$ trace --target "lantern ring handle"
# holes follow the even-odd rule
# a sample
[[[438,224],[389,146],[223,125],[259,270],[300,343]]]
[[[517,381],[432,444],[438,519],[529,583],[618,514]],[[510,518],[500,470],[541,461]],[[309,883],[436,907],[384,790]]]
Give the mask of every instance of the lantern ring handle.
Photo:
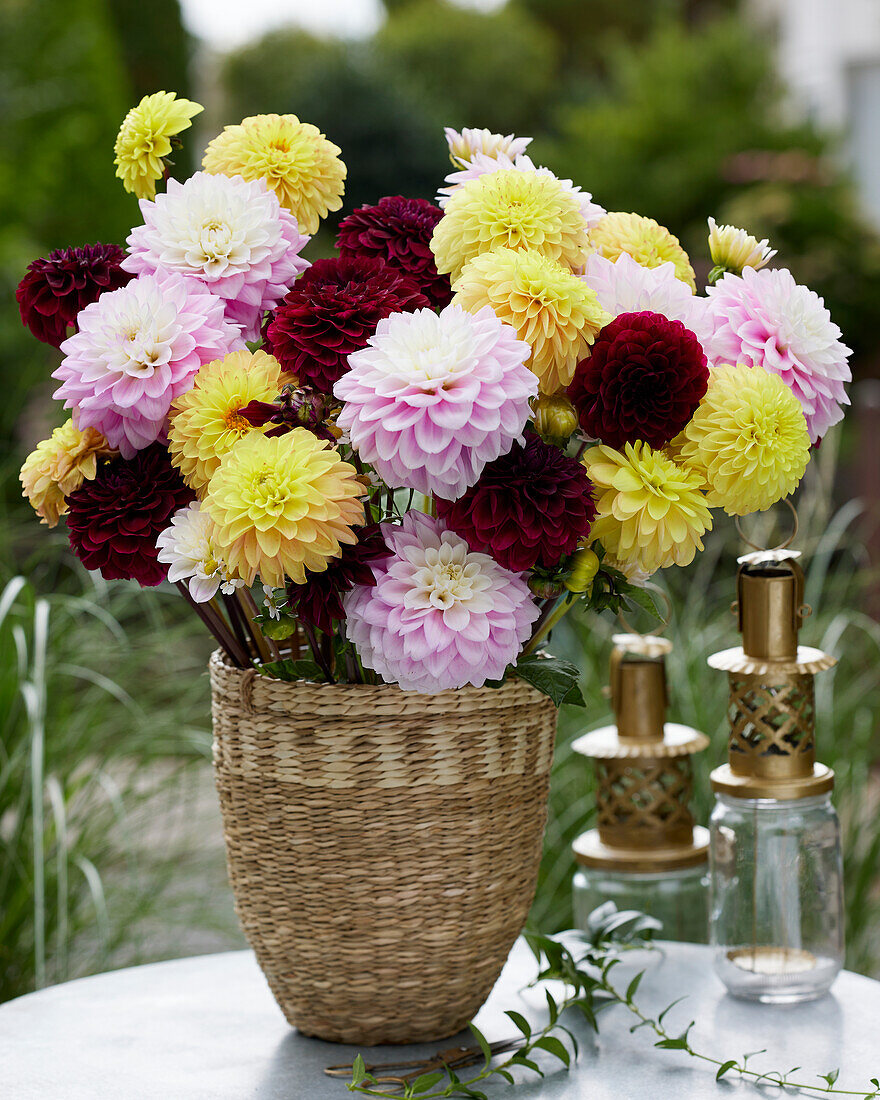
[[[737,532],[744,543],[748,546],[757,551],[774,551],[783,550],[790,546],[798,534],[799,527],[799,523],[797,511],[794,505],[787,496],[783,501],[787,506],[791,513],[793,521],[793,528],[789,536],[776,546],[772,547],[765,547],[757,545],[746,536],[742,528],[740,515],[735,517],[735,524]]]
[[[643,587],[656,593],[662,598],[666,613],[659,624],[647,633],[634,629],[626,618],[622,610],[618,611],[617,617],[625,631],[629,634],[651,636],[662,634],[668,625],[672,615],[672,605],[670,597],[660,586],[648,581]]]

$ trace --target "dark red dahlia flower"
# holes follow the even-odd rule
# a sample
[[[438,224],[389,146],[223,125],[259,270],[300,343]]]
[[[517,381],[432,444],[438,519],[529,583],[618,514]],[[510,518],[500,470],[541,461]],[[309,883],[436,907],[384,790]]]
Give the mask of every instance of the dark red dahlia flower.
[[[366,346],[379,321],[393,313],[413,311],[431,305],[413,280],[377,259],[348,257],[317,260],[298,280],[275,310],[274,317],[266,329],[267,348],[280,362],[284,370],[295,374],[300,384],[311,385],[321,392],[329,393],[333,385],[348,369],[347,356]]]
[[[640,440],[656,448],[668,443],[688,423],[707,389],[709,376],[706,356],[696,336],[679,321],[647,311],[622,314],[603,328],[594,342],[590,356],[579,363],[567,392],[578,413],[581,427],[587,434],[614,448]]]
[[[341,556],[330,561],[326,571],[318,573],[308,572],[305,584],[289,584],[287,589],[289,609],[299,620],[326,633],[332,632],[334,621],[344,618],[342,597],[356,585],[373,586],[376,580],[368,563],[390,553],[378,524],[371,524],[360,529],[357,544],[343,546]]]
[[[156,537],[169,523],[174,512],[195,498],[171,463],[167,448],[156,443],[138,452],[132,460],[117,457],[99,464],[95,480],[87,481],[67,498],[69,509],[67,516],[70,544],[80,561],[90,570],[99,570],[105,579],[134,579],[143,587],[159,585],[167,576],[167,566],[157,561]]]
[[[77,314],[107,290],[115,290],[128,283],[134,275],[121,269],[120,264],[126,255],[119,246],[98,244],[53,251],[48,257],[33,260],[15,292],[23,322],[39,340],[57,347],[66,339],[68,327],[74,324]]]
[[[435,306],[442,308],[451,302],[452,294],[449,276],[438,273],[430,244],[435,227],[444,213],[439,207],[425,199],[390,196],[381,199],[376,205],[359,207],[339,223],[336,245],[343,256],[374,256],[412,276],[422,291]]]
[[[524,571],[536,565],[551,569],[575,549],[579,541],[589,533],[596,514],[592,485],[582,464],[529,431],[524,446],[515,443],[510,452],[487,465],[476,484],[455,502],[437,501],[438,515],[476,551],[488,553],[501,565],[515,572]]]

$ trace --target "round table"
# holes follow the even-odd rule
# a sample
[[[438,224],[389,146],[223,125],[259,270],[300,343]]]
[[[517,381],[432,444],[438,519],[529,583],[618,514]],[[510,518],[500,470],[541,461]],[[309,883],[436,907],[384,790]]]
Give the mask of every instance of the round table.
[[[66,983],[0,1005],[0,1096],[8,1100],[345,1100],[345,1082],[324,1076],[324,1066],[352,1061],[357,1049],[305,1038],[286,1026],[250,951],[196,957],[126,969]],[[712,970],[708,947],[685,944],[662,944],[660,953],[639,962],[650,967],[637,994],[639,1003],[654,1013],[679,996],[688,997],[666,1019],[672,1033],[696,1020],[691,1039],[695,1047],[722,1059],[767,1047],[751,1064],[763,1070],[802,1066],[798,1079],[842,1067],[837,1087],[859,1089],[880,1073],[880,983],[844,971],[828,996],[808,1004],[774,1007],[741,1002],[727,995]],[[483,1087],[491,1096],[610,1100],[716,1097],[731,1091],[728,1083],[715,1084],[713,1071],[679,1051],[656,1050],[646,1029],[630,1033],[632,1017],[618,1005],[600,1016],[601,1034],[595,1038],[583,1022],[571,1020],[582,1050],[577,1063],[568,1074],[550,1058],[545,1081],[526,1076],[514,1091],[502,1081]],[[543,991],[521,989],[536,973],[532,954],[519,942],[477,1023],[491,1041],[516,1033],[502,1012],[515,1008],[535,1022],[546,1018]],[[432,1046],[365,1049],[367,1060],[389,1061],[403,1048],[408,1059],[457,1044],[451,1040]],[[628,977],[621,965],[616,980],[621,988]]]

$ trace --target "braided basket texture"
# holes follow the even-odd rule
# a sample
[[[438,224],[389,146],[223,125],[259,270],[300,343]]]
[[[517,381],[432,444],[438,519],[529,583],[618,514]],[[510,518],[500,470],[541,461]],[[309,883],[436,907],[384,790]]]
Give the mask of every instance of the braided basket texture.
[[[420,696],[391,686],[288,684],[229,666],[218,652],[210,661],[213,702],[215,774],[223,816],[230,878],[241,923],[286,1020],[307,1035],[362,1045],[426,1041],[449,1036],[464,1027],[488,995],[524,922],[534,893],[541,850],[556,723],[556,707],[543,695],[517,679],[498,689],[465,689]]]

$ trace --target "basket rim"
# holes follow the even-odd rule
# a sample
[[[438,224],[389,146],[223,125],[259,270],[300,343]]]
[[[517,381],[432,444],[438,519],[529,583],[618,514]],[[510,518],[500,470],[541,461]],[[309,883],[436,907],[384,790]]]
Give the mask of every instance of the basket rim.
[[[289,689],[292,694],[303,688],[341,697],[351,696],[353,701],[370,693],[386,696],[398,695],[408,701],[422,701],[427,705],[433,702],[449,702],[466,698],[475,701],[479,699],[505,699],[511,695],[525,694],[532,697],[537,704],[543,702],[556,709],[555,704],[548,696],[524,680],[517,678],[510,679],[498,687],[485,685],[481,687],[468,686],[431,693],[405,691],[397,684],[322,683],[304,679],[289,681],[263,676],[254,668],[242,669],[232,664],[220,648],[213,650],[209,660],[209,668],[237,678],[241,681],[247,676],[251,681],[251,685],[271,686],[273,691]]]

